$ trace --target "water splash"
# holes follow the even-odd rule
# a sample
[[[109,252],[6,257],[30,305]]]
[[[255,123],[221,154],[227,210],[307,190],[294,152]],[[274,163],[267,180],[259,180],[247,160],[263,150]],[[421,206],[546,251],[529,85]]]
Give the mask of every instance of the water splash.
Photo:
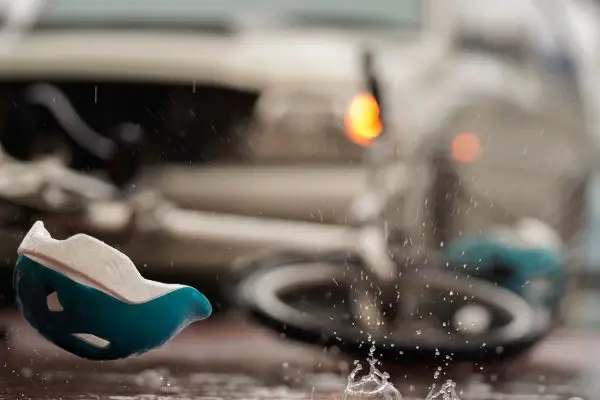
[[[389,380],[389,374],[378,370],[376,366],[378,360],[374,357],[375,349],[375,345],[372,341],[368,359],[369,369],[368,373],[357,379],[357,375],[363,368],[361,363],[357,360],[354,361],[354,368],[348,376],[348,382],[342,396],[342,400],[359,400],[370,399],[393,400],[401,400],[402,396],[399,392]]]
[[[456,383],[451,380],[447,380],[444,384],[443,383],[438,391],[434,383],[431,390],[427,396],[425,400],[460,400],[460,399],[456,392]]]

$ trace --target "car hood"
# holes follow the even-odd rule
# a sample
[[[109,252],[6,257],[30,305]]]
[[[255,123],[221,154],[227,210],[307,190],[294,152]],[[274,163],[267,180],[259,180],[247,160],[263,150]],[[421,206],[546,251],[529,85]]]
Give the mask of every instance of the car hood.
[[[432,38],[425,37],[412,33],[401,35],[393,35],[382,33],[355,33],[312,30],[308,31],[298,30],[287,30],[283,32],[256,32],[241,37],[237,44],[238,51],[231,54],[231,63],[244,66],[246,74],[268,85],[295,84],[334,84],[361,83],[364,79],[361,58],[366,48],[373,52],[378,71],[397,82],[414,76],[433,64],[436,57],[441,57],[441,43]]]
[[[361,82],[363,78],[360,57],[367,45],[374,53],[377,66],[385,70],[394,81],[402,80],[422,71],[426,65],[434,64],[433,60],[440,55],[440,43],[433,39],[410,34],[393,36],[382,33],[376,34],[293,29],[257,29],[229,36],[202,35],[192,32],[144,32],[132,30],[120,31],[52,31],[28,35],[9,51],[0,53],[0,74],[13,78],[20,76],[79,76],[83,78],[112,77],[123,79],[179,80],[183,82],[206,80],[230,85],[261,89],[265,87],[287,85],[312,86],[324,88]]]

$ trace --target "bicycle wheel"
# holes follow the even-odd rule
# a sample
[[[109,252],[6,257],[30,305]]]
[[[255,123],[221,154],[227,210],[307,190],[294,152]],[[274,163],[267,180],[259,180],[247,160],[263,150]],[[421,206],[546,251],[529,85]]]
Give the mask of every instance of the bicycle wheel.
[[[337,254],[315,257],[290,254],[279,254],[262,259],[245,266],[250,272],[239,281],[236,293],[237,304],[248,311],[260,323],[295,340],[328,347],[337,347],[342,351],[357,356],[367,355],[369,351],[368,334],[378,344],[377,356],[381,359],[399,362],[422,362],[438,359],[453,361],[492,361],[516,355],[530,348],[549,332],[551,325],[547,311],[534,308],[516,294],[479,279],[470,279],[455,272],[433,267],[415,268],[414,264],[407,268],[416,272],[403,275],[404,284],[417,289],[419,303],[410,319],[401,320],[396,326],[389,325],[383,330],[372,330],[356,317],[356,291],[365,289],[360,271],[360,260],[356,257]],[[489,314],[487,330],[474,334],[460,329],[455,318],[460,311],[475,306]]]

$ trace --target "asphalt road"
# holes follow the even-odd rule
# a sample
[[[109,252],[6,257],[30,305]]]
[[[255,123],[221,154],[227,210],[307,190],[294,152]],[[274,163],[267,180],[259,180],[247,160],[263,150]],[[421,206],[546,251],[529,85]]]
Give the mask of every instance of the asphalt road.
[[[0,348],[0,400],[31,399],[111,399],[115,400],[188,399],[214,400],[219,399],[339,399],[352,361],[334,352],[296,344],[246,322],[237,315],[220,316],[188,328],[164,347],[137,358],[112,362],[93,362],[75,358],[42,339],[14,313],[0,314],[0,321],[9,326],[10,339]],[[465,364],[442,368],[440,379],[454,379],[463,399],[573,399],[577,397],[588,399],[600,398],[600,391],[595,392],[595,381],[600,368],[600,336],[594,333],[563,331],[556,333],[523,358],[498,365],[475,365]],[[394,365],[386,365],[382,368],[389,372],[404,398],[424,398],[438,365],[422,367]]]

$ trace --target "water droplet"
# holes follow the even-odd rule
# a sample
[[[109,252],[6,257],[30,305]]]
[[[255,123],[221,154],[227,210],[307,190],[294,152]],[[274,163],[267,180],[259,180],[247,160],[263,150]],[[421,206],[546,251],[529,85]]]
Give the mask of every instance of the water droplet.
[[[443,384],[441,385],[440,389],[436,391],[436,387],[434,383],[431,390],[427,396],[425,400],[461,400],[456,393],[456,384],[453,380],[448,380]]]

